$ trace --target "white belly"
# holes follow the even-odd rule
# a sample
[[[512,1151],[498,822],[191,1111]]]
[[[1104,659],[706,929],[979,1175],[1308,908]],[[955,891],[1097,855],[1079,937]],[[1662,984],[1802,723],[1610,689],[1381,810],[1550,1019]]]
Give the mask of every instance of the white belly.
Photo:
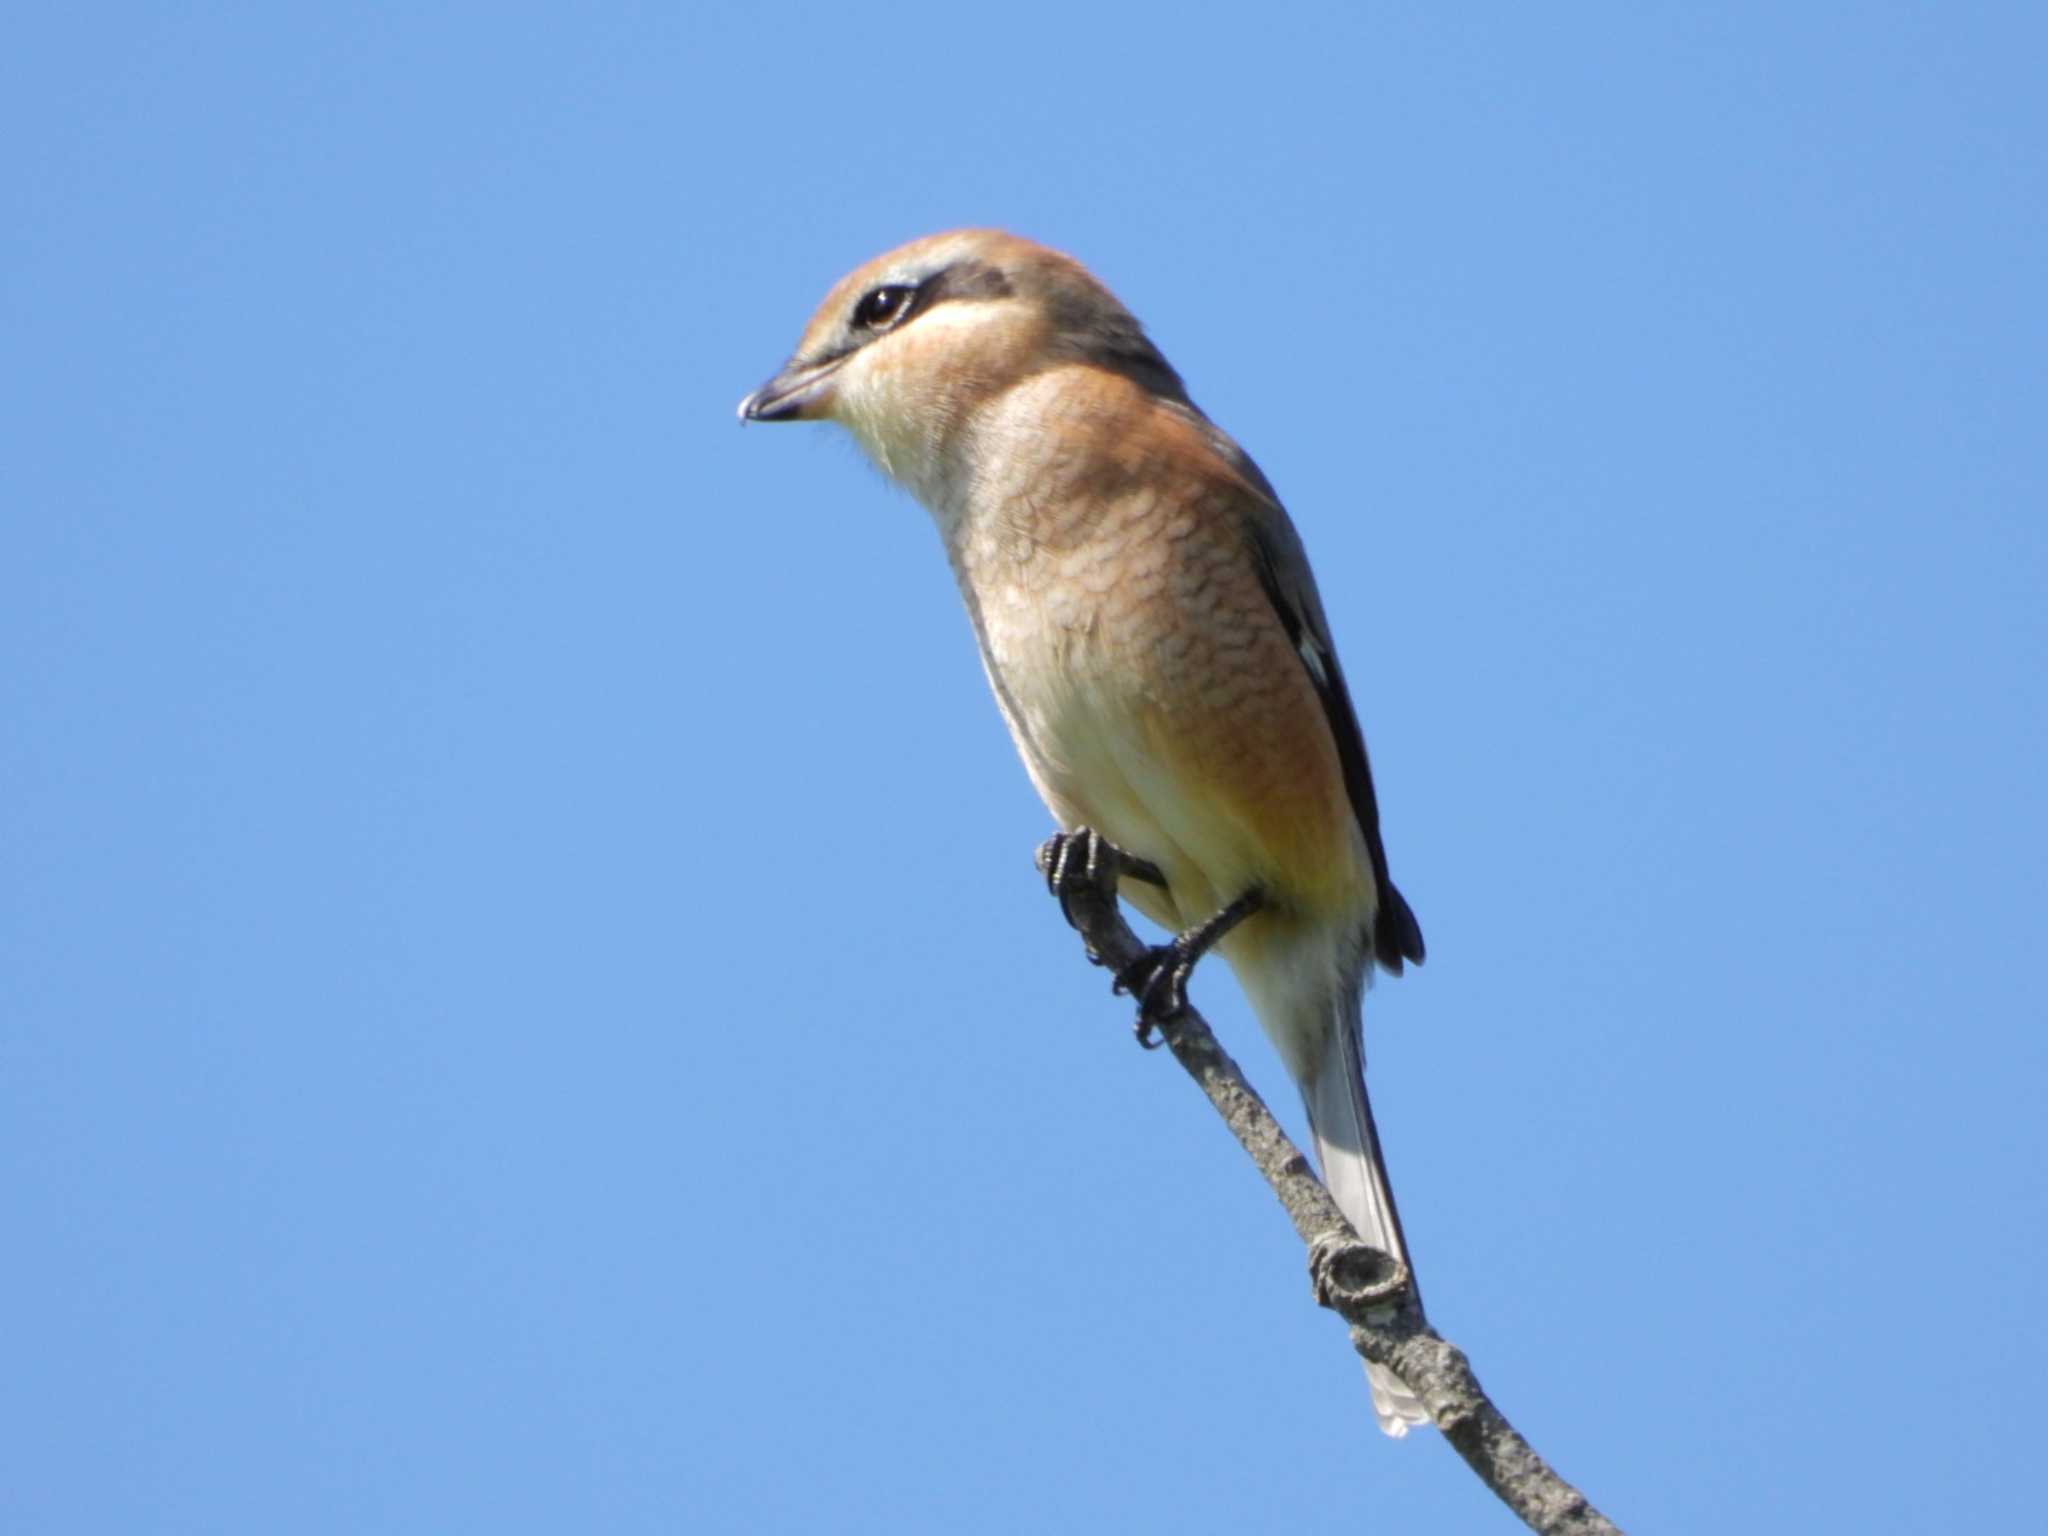
[[[1140,722],[1152,706],[1134,667],[1119,664],[1078,597],[1062,601],[1016,590],[963,590],[976,626],[985,671],[1032,782],[1061,828],[1092,827],[1120,848],[1156,863],[1171,884],[1172,900],[1134,881],[1125,892],[1150,918],[1176,928],[1198,921],[1230,899],[1221,892],[1250,882],[1249,870],[1239,875],[1223,868],[1201,833],[1208,815],[1160,764],[1145,740]]]

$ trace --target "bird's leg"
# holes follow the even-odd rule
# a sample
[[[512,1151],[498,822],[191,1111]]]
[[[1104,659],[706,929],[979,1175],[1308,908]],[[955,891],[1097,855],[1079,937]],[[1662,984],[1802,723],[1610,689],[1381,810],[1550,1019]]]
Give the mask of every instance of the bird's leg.
[[[1140,1005],[1134,1029],[1140,1046],[1153,1050],[1162,1040],[1154,1036],[1187,1008],[1186,986],[1195,964],[1226,935],[1265,904],[1263,892],[1255,886],[1205,920],[1180,934],[1167,944],[1152,947],[1116,973],[1114,988],[1134,996]]]
[[[1161,1042],[1154,1036],[1187,1008],[1186,986],[1195,964],[1236,926],[1264,906],[1264,893],[1254,886],[1213,915],[1164,944],[1144,949],[1115,970],[1114,990],[1134,996],[1140,1005],[1135,1027],[1138,1041],[1149,1050]],[[1089,827],[1055,834],[1037,850],[1036,861],[1071,926],[1085,930],[1085,924],[1077,920],[1073,902],[1088,896],[1114,904],[1119,880],[1127,876],[1166,888],[1164,874],[1151,862],[1121,850]],[[1091,948],[1090,959],[1110,964]]]

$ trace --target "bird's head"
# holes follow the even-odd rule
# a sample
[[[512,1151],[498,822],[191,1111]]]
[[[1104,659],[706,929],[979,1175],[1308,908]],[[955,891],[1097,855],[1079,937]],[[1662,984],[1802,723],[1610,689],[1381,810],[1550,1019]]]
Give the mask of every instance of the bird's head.
[[[742,421],[833,420],[845,426],[885,471],[917,487],[943,461],[960,428],[987,402],[1047,368],[1078,363],[1109,368],[1156,392],[1184,399],[1180,381],[1117,299],[1077,262],[1059,253],[997,230],[962,230],[922,238],[874,259],[842,278],[824,298],[783,369],[739,403]]]

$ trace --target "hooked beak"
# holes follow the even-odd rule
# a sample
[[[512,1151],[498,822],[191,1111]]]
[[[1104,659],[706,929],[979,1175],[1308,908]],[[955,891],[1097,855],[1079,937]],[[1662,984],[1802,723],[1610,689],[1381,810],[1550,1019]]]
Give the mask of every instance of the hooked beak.
[[[844,354],[815,363],[805,364],[793,360],[760,387],[741,400],[736,411],[740,420],[770,422],[811,418],[823,413],[818,409],[829,397],[829,381],[845,358]]]

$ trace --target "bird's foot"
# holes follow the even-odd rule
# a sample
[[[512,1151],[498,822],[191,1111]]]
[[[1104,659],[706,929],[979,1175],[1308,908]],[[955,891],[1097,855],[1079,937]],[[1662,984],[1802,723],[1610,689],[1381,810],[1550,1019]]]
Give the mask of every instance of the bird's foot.
[[[1164,1040],[1166,1028],[1189,1008],[1185,988],[1196,963],[1227,934],[1264,904],[1263,893],[1254,887],[1215,914],[1164,944],[1143,949],[1115,968],[1114,991],[1133,996],[1139,1004],[1135,1032],[1140,1044],[1151,1050]],[[1086,934],[1091,930],[1084,911],[1089,902],[1115,904],[1119,880],[1127,876],[1166,888],[1164,874],[1149,861],[1123,851],[1090,827],[1054,834],[1037,850],[1036,863],[1070,924]],[[1090,958],[1101,964],[1111,964],[1090,946]]]
[[[1151,862],[1124,852],[1091,828],[1083,827],[1071,832],[1058,832],[1041,845],[1036,854],[1036,865],[1045,875],[1049,892],[1056,896],[1070,925],[1079,927],[1070,902],[1086,892],[1114,900],[1119,878],[1128,876],[1164,887],[1164,876]]]
[[[1115,973],[1112,991],[1132,996],[1139,1006],[1133,1029],[1138,1043],[1145,1049],[1155,1049],[1165,1039],[1165,1030],[1187,1007],[1186,986],[1195,962],[1183,954],[1177,941],[1148,948]]]
[[[1112,990],[1134,996],[1139,1006],[1133,1029],[1139,1045],[1151,1050],[1164,1041],[1168,1027],[1188,1008],[1186,987],[1196,963],[1229,933],[1264,904],[1263,893],[1255,887],[1207,919],[1163,945],[1150,947],[1117,971]]]

